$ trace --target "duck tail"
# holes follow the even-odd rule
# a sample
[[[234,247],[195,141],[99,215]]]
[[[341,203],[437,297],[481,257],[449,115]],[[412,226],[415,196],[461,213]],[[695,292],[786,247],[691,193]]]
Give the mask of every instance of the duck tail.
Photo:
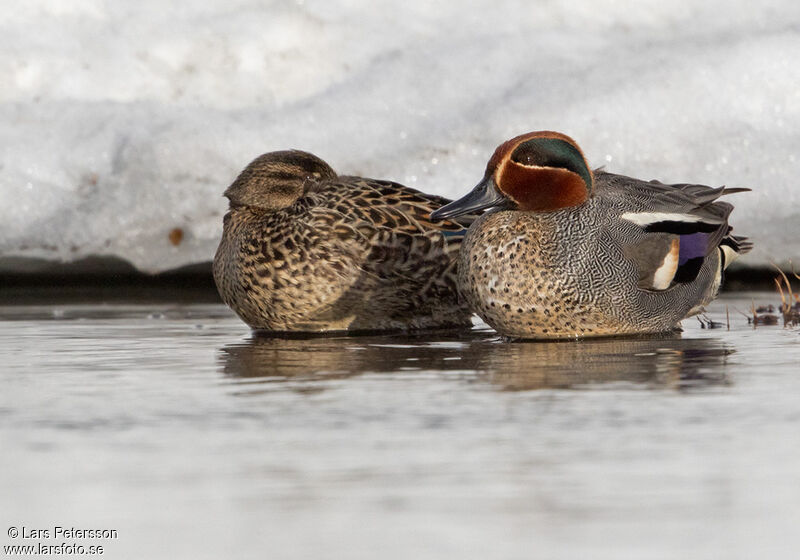
[[[748,238],[743,236],[727,235],[721,241],[719,245],[720,253],[722,257],[722,269],[725,269],[740,256],[751,251],[754,245]]]

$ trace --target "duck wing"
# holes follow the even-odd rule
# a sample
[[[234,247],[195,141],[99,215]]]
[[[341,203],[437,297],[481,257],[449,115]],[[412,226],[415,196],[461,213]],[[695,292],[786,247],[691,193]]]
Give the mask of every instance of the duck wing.
[[[750,250],[753,246],[746,238],[732,235],[728,219],[734,207],[730,203],[718,200],[723,196],[751,190],[746,188],[711,187],[693,184],[665,184],[658,181],[642,181],[628,177],[601,172],[596,175],[597,195],[609,201],[616,210],[616,214],[620,221],[634,226],[641,234],[633,236],[625,246],[626,255],[637,264],[640,276],[639,286],[646,289],[664,290],[678,283],[687,283],[695,280],[706,258],[716,251],[720,251],[722,270],[741,254]]]

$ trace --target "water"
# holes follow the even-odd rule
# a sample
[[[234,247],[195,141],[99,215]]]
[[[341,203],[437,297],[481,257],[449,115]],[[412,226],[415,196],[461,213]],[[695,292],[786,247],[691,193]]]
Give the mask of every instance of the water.
[[[514,558],[727,558],[796,558],[800,550],[800,390],[800,329],[749,326],[744,316],[752,302],[775,303],[775,294],[728,294],[712,306],[708,317],[724,324],[728,307],[732,328],[704,329],[696,319],[685,320],[683,335],[557,343],[505,343],[481,325],[470,333],[300,339],[259,339],[221,305],[21,305],[0,307],[0,446],[0,544],[103,544],[106,558],[328,558],[369,559]],[[117,539],[9,539],[7,527],[51,528],[55,526],[117,529]]]

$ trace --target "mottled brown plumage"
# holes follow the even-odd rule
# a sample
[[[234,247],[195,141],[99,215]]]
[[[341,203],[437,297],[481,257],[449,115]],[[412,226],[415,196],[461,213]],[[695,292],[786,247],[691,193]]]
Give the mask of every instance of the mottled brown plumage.
[[[450,201],[393,182],[337,175],[326,163],[312,154],[294,150],[264,154],[251,163],[225,192],[231,207],[224,219],[223,236],[214,260],[214,277],[222,298],[251,328],[287,332],[402,330],[471,325],[470,310],[458,299],[456,261],[462,238],[473,217],[433,224],[429,218],[430,212]]]

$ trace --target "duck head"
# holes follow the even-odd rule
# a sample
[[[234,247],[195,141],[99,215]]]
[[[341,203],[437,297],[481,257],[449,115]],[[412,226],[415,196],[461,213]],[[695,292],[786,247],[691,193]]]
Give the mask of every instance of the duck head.
[[[540,131],[520,135],[505,142],[498,147],[489,161],[484,177],[478,185],[464,197],[442,207],[431,214],[432,221],[440,220],[495,207],[520,210],[545,212],[578,205],[586,201],[592,194],[593,176],[581,151],[576,142],[566,135],[551,131]]]
[[[323,180],[337,178],[336,173],[324,161],[310,153],[297,150],[289,150],[266,153],[253,160],[239,175],[223,194],[230,200],[231,207],[244,206],[269,211],[275,211],[289,206]]]

